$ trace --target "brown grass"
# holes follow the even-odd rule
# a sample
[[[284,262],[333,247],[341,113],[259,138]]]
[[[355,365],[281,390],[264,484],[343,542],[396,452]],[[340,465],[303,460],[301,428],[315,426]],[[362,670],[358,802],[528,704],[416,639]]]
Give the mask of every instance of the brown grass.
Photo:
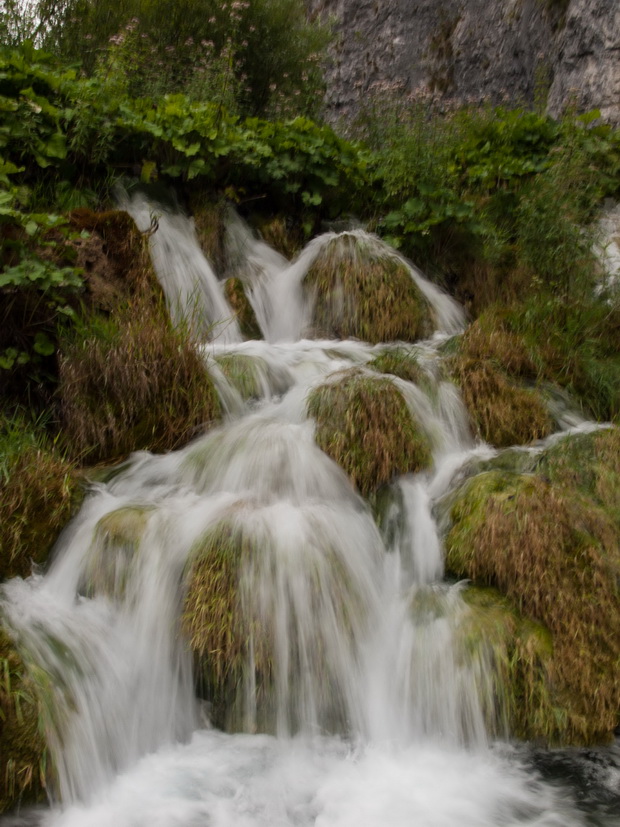
[[[293,258],[303,247],[303,235],[301,231],[288,226],[286,218],[281,216],[277,216],[263,221],[259,223],[258,228],[264,241],[289,260]]]
[[[68,521],[80,498],[80,494],[73,465],[65,460],[47,442],[45,438],[26,428],[13,422],[3,427],[0,421],[0,581],[17,576],[26,577],[31,574],[33,564],[41,565],[45,562],[52,546],[61,530]]]
[[[479,361],[458,355],[450,361],[451,373],[461,390],[463,400],[477,434],[485,441],[497,447],[508,447],[512,445],[528,443],[549,435],[553,429],[553,422],[546,406],[538,393],[520,386],[512,381],[490,361]]]
[[[492,308],[471,324],[460,340],[460,353],[466,359],[482,362],[489,361],[512,377],[535,379],[539,373],[522,336],[510,330],[501,309]]]
[[[190,201],[193,218],[199,243],[206,257],[216,272],[224,272],[226,265],[226,252],[225,239],[226,235],[225,218],[227,208],[225,200],[220,200],[215,202],[207,200],[203,195],[196,193]]]
[[[341,372],[339,381],[331,381],[313,390],[308,399],[308,414],[316,420],[316,440],[319,447],[344,469],[352,482],[365,497],[397,475],[429,467],[431,461],[430,447],[418,424],[413,419],[402,396],[389,379],[368,375],[355,369]]]
[[[262,339],[263,337],[255,314],[250,302],[245,293],[242,280],[236,277],[230,277],[224,283],[224,290],[225,296],[234,313],[242,335],[247,339]]]
[[[547,626],[553,635],[554,651],[550,666],[554,707],[564,710],[564,717],[555,714],[538,727],[537,735],[553,742],[588,743],[609,738],[617,725],[620,706],[620,621],[617,570],[611,563],[618,555],[620,531],[606,513],[592,502],[585,502],[540,478],[489,472],[478,476],[466,483],[452,510],[453,525],[446,542],[448,569],[458,577],[469,577],[479,584],[496,586],[517,604],[524,615]]]
[[[412,342],[430,335],[433,325],[429,306],[413,281],[405,265],[382,249],[379,242],[371,237],[362,237],[344,233],[330,241],[309,270],[304,281],[306,288],[316,292],[313,325],[319,334],[344,338],[354,337],[373,343],[400,340]]]
[[[39,722],[40,706],[32,683],[27,677],[22,661],[5,631],[0,626],[0,719],[2,723],[0,731],[0,813],[18,805],[44,800],[47,783],[47,753]]]
[[[65,436],[73,455],[91,462],[115,460],[137,449],[164,451],[179,447],[215,420],[220,414],[219,403],[202,358],[184,332],[173,328],[162,305],[154,307],[147,303],[135,302],[113,319],[93,318],[83,333],[65,346],[61,357],[59,393]]]

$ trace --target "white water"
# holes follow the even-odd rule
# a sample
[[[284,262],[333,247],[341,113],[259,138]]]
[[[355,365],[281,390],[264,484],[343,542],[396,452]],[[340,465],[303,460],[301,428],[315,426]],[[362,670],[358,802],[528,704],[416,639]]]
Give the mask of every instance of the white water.
[[[305,407],[309,390],[343,367],[362,367],[384,347],[355,342],[298,340],[310,313],[301,289],[301,272],[326,239],[319,239],[289,268],[271,267],[254,247],[255,294],[269,342],[236,343],[222,334],[204,350],[208,361],[233,352],[255,360],[262,398],[245,404],[219,371],[217,380],[230,415],[225,425],[166,457],[139,453],[109,482],[96,486],[60,543],[48,574],[11,582],[4,588],[4,608],[22,652],[48,680],[48,737],[60,778],[59,805],[43,818],[53,827],[160,827],[315,825],[319,827],[558,825],[582,824],[561,794],[533,779],[513,757],[488,745],[483,710],[492,706],[490,666],[483,656],[459,651],[453,632],[466,609],[457,586],[442,585],[442,547],[431,510],[461,466],[490,449],[473,444],[458,393],[440,379],[438,350],[442,336],[417,346],[432,392],[394,379],[433,445],[434,467],[427,473],[402,478],[395,485],[384,536],[340,469],[316,447]],[[233,706],[246,734],[227,734],[208,728],[208,709],[194,698],[191,658],[179,624],[188,560],[197,542],[224,518],[259,549],[245,560],[240,581],[242,611],[249,629],[262,629],[272,667],[268,694],[257,691],[254,668],[247,669]],[[153,260],[180,280],[177,296],[187,295],[186,234],[175,220],[161,217]],[[445,333],[454,332],[460,315],[453,302],[423,283]],[[219,308],[217,316],[227,330],[226,311]],[[280,294],[286,272],[291,292]],[[251,639],[247,656],[251,660],[257,640]]]

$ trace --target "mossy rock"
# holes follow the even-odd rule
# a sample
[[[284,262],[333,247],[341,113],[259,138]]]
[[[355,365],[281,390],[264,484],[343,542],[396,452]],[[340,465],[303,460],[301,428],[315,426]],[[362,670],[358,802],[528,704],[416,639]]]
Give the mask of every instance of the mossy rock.
[[[384,351],[367,363],[367,368],[382,374],[389,374],[418,385],[423,384],[427,381],[426,374],[420,366],[416,355],[412,350],[403,348],[395,348]]]
[[[469,586],[461,593],[469,610],[461,618],[456,632],[457,642],[469,661],[477,658],[492,669],[491,692],[483,700],[485,717],[489,731],[500,737],[509,733],[522,739],[550,741],[556,737],[559,722],[564,718],[564,710],[554,704],[553,663],[553,642],[549,630],[541,624],[523,617],[515,603],[493,588]]]
[[[52,547],[60,532],[77,508],[82,498],[82,489],[78,483],[74,465],[63,458],[47,441],[45,437],[23,423],[4,423],[0,422],[0,581],[17,576],[26,577],[32,573],[32,566],[44,564]]]
[[[291,732],[304,725],[303,710],[293,699],[301,697],[298,687],[304,685],[307,674],[323,676],[321,687],[311,701],[316,704],[318,721],[324,726],[346,729],[346,716],[343,711],[343,687],[338,684],[338,668],[352,630],[365,622],[367,600],[359,594],[360,579],[345,569],[323,524],[302,510],[294,522],[300,532],[292,538],[280,531],[273,511],[238,504],[195,544],[186,567],[182,627],[195,658],[200,694],[210,702],[212,722],[228,729],[278,731],[282,713]],[[288,642],[283,644],[281,629],[282,612],[287,616]],[[307,612],[325,622],[307,623]],[[302,598],[297,591],[302,584]]]
[[[257,226],[260,233],[265,242],[286,258],[290,260],[300,251],[303,246],[303,233],[301,229],[290,226],[289,222],[284,216],[276,216],[257,221]]]
[[[48,756],[40,722],[41,708],[34,685],[27,675],[23,662],[7,633],[0,624],[0,813],[15,807],[45,800],[48,781]]]
[[[254,340],[263,338],[254,310],[245,292],[242,280],[236,277],[230,277],[224,283],[224,292],[226,299],[233,310],[242,335],[247,339]]]
[[[344,469],[352,483],[367,497],[395,476],[428,468],[432,461],[429,441],[409,410],[404,399],[391,380],[355,369],[351,369],[332,376],[328,382],[316,388],[310,393],[307,403],[308,415],[316,420],[316,440],[319,447]]]
[[[227,379],[239,393],[244,400],[257,399],[261,397],[261,383],[257,371],[257,362],[255,358],[242,354],[226,354],[221,356],[217,356],[215,360]]]
[[[226,265],[226,248],[225,243],[226,233],[225,220],[228,208],[225,200],[213,201],[209,200],[201,193],[197,192],[190,195],[190,207],[199,244],[205,256],[217,272],[224,272]]]
[[[500,308],[494,307],[487,310],[469,326],[459,341],[458,350],[464,359],[480,362],[490,362],[511,377],[532,380],[536,379],[539,373],[539,367],[534,361],[523,336],[513,331],[508,322],[506,312]]]
[[[452,527],[446,539],[446,567],[454,576],[472,579],[476,584],[496,587],[518,606],[524,617],[544,624],[553,636],[553,657],[547,665],[551,676],[553,717],[538,725],[532,720],[521,730],[552,743],[586,744],[609,739],[618,723],[620,704],[620,626],[618,564],[620,533],[618,525],[603,508],[537,476],[490,471],[468,480],[459,490],[451,508]]]
[[[83,574],[80,590],[87,595],[104,594],[110,597],[120,597],[124,592],[130,568],[133,564],[145,531],[153,508],[145,506],[124,506],[107,514],[98,521],[95,528],[92,548]]]
[[[475,430],[480,438],[497,448],[529,443],[549,435],[553,430],[553,421],[543,398],[536,390],[528,389],[513,381],[491,361],[481,361],[460,356],[450,360],[450,369],[453,377],[461,390],[463,400]]]
[[[372,343],[401,340],[411,342],[428,337],[435,328],[429,304],[416,285],[406,265],[385,245],[376,238],[366,234],[351,232],[338,235],[329,241],[319,254],[304,279],[304,288],[316,297],[312,325],[318,335],[330,336],[343,339],[353,337]]]

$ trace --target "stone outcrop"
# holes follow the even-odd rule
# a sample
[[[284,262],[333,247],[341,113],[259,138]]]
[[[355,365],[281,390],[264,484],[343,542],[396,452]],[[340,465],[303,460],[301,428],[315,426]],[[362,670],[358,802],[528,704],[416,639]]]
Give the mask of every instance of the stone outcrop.
[[[331,120],[351,119],[371,92],[392,88],[423,99],[432,98],[447,105],[454,103],[503,102],[546,105],[550,114],[557,115],[568,105],[574,104],[580,109],[600,108],[605,119],[620,124],[620,4],[615,0],[307,0],[309,14],[332,20],[337,36],[329,54],[327,110]]]

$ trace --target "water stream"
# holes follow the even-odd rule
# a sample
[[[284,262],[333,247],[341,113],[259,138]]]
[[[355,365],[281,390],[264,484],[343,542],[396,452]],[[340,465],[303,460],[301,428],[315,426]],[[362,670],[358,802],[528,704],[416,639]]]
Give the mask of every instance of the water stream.
[[[390,344],[305,339],[313,300],[302,292],[303,274],[332,234],[316,239],[291,266],[237,223],[231,233],[245,266],[245,283],[266,340],[243,342],[212,270],[200,252],[190,223],[182,217],[163,215],[152,238],[153,260],[164,282],[173,318],[193,318],[216,332],[203,351],[227,413],[224,424],[179,451],[161,457],[138,452],[106,482],[94,485],[80,512],[61,538],[47,574],[7,583],[1,596],[13,633],[28,661],[46,678],[48,739],[59,777],[58,804],[26,817],[47,827],[294,827],[405,827],[558,826],[613,823],[583,812],[569,788],[534,771],[526,749],[488,737],[488,711],[493,705],[492,663],[460,650],[454,631],[467,608],[461,597],[462,585],[443,582],[442,546],[432,508],[447,493],[458,469],[474,456],[489,457],[493,450],[473,441],[459,395],[438,369],[441,344],[463,324],[460,308],[412,268],[411,274],[434,308],[438,329],[432,338],[415,346],[427,380],[422,387],[393,378],[432,442],[433,470],[396,481],[383,534],[342,471],[314,443],[314,427],[305,410],[309,391],[339,369],[364,366]],[[203,537],[223,523],[244,536],[256,552],[245,557],[239,581],[242,610],[249,631],[248,666],[236,691],[231,733],[212,728],[210,703],[195,696],[192,657],[180,623],[188,565]],[[233,353],[251,360],[259,393],[247,402],[229,382],[216,361]],[[269,692],[255,684],[261,647],[269,651]],[[131,208],[139,224],[150,220],[151,206],[141,201]],[[599,781],[612,787],[617,782],[609,763]]]

